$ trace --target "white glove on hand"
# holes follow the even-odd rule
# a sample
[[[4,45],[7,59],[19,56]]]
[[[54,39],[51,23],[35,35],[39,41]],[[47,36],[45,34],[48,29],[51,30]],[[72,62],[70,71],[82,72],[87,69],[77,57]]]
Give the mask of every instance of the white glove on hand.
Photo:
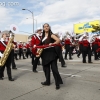
[[[53,43],[49,43],[50,47]]]
[[[37,46],[35,45],[32,47],[35,48]]]
[[[18,50],[18,48],[15,48],[15,50]]]
[[[5,55],[4,54],[3,55],[0,51],[0,56],[1,58]]]

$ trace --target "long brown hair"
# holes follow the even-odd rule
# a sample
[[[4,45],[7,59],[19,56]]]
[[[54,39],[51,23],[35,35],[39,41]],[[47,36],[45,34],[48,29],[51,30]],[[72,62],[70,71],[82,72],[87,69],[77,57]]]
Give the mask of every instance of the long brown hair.
[[[45,44],[47,44],[51,42],[51,35],[53,34],[51,30],[50,25],[47,23],[46,22],[43,26],[43,29],[45,24],[46,26],[46,23],[49,27],[50,28],[48,32],[48,37],[45,42]],[[42,39],[45,37],[45,30],[43,30]]]

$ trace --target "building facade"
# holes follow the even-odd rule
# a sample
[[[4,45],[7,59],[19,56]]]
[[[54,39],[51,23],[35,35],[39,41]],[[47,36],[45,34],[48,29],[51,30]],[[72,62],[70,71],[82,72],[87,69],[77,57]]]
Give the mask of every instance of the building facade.
[[[16,41],[28,42],[29,38],[28,40],[29,35],[21,34],[15,34],[15,41]]]

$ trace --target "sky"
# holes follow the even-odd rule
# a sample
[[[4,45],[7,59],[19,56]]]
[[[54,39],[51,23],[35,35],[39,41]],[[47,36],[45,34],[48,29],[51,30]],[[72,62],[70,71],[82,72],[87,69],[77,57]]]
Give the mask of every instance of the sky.
[[[24,34],[32,34],[33,32],[33,22],[32,13],[29,12],[28,10],[29,10],[32,12],[33,12],[34,18],[34,31],[38,28],[42,28],[42,27],[44,23],[48,23],[51,27],[51,29],[53,32],[54,33],[60,32],[63,33],[69,31],[71,34],[73,31],[73,25],[77,23],[83,22],[96,20],[100,20],[100,0],[0,0],[0,29],[1,31],[6,30],[11,28],[9,27],[13,24],[17,25],[19,29],[19,33]],[[27,10],[22,10],[23,9],[29,9]]]

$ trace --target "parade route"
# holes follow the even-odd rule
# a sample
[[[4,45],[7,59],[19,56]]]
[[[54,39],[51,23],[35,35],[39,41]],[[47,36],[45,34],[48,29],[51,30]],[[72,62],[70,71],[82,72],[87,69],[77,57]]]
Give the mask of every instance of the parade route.
[[[93,59],[93,64],[88,64],[90,63],[83,64],[81,61],[81,57],[79,58],[77,58],[75,54],[73,57],[73,60],[66,60],[67,66],[66,68],[63,68],[62,69],[60,61],[59,63],[58,61],[59,71],[64,83],[59,90],[56,90],[55,88],[55,84],[54,79],[51,72],[51,85],[49,86],[43,86],[42,87],[41,82],[45,81],[44,73],[43,72],[42,67],[40,64],[37,69],[38,71],[38,73],[33,73],[32,70],[31,59],[17,60],[16,63],[18,69],[16,70],[12,70],[12,75],[15,79],[15,81],[13,82],[8,81],[6,71],[5,69],[5,76],[3,82],[1,79],[0,82],[0,100],[99,100],[100,98],[100,60],[98,61],[94,61]]]
[[[11,0],[13,1],[5,0],[0,0],[0,100],[100,100],[100,15],[99,11],[100,7],[100,0],[86,0],[82,1],[78,0],[23,0]]]

